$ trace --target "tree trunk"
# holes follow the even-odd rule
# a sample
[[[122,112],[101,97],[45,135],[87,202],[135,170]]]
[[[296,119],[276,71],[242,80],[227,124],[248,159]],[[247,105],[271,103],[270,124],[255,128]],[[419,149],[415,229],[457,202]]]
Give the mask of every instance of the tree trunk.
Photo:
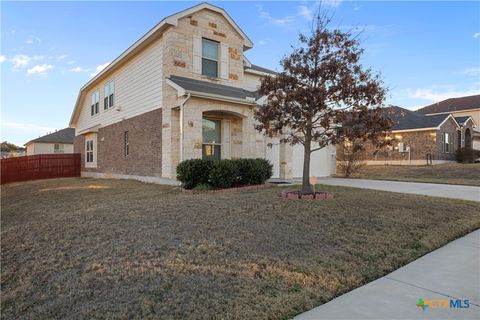
[[[307,194],[312,193],[312,189],[310,183],[310,167],[311,145],[311,139],[308,137],[306,137],[304,147],[304,158],[303,169],[302,188],[301,193],[303,194]]]

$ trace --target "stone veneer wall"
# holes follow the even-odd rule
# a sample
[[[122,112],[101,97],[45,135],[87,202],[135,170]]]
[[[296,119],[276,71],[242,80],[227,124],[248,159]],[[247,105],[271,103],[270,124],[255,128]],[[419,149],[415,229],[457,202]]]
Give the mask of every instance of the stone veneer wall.
[[[85,168],[85,137],[82,135],[76,136],[74,140],[74,148],[75,152],[81,153],[82,171],[103,173],[108,174],[117,174],[161,177],[162,171],[162,159],[161,155],[162,133],[162,109],[158,109],[99,129],[97,136],[97,168]],[[124,156],[124,132],[128,130],[129,146],[129,156]]]

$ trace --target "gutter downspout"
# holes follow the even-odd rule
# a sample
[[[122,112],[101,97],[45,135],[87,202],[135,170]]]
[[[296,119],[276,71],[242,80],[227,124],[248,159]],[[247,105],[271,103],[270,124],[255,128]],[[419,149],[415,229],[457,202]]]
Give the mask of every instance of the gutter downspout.
[[[187,93],[189,94],[186,94],[186,98],[180,103],[180,137],[181,135],[180,144],[180,157],[179,161],[182,162],[184,159],[184,106],[186,102],[190,99],[191,95],[191,93]]]

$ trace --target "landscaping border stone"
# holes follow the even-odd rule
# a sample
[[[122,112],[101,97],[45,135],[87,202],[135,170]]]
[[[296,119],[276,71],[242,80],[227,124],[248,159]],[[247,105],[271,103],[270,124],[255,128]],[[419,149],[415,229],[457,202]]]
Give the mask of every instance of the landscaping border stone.
[[[334,193],[328,192],[317,192],[309,194],[302,194],[301,192],[297,191],[284,191],[281,193],[281,197],[283,198],[297,200],[318,200],[316,201],[333,200],[334,198]]]

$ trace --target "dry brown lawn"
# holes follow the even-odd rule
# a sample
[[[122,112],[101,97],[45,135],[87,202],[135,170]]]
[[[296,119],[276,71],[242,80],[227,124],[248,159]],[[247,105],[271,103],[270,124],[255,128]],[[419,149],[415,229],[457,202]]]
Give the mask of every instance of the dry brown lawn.
[[[460,236],[480,227],[480,203],[339,187],[321,187],[336,194],[336,200],[325,202],[302,202],[279,198],[280,188],[225,194],[183,194],[171,187],[128,181],[71,178],[2,185],[1,222],[1,306],[3,319],[92,319],[149,319],[285,319],[323,303],[343,293],[379,277]]]
[[[450,163],[431,166],[401,166],[397,165],[367,166],[361,169],[355,177],[370,179],[389,180],[419,182],[465,185],[480,186],[480,163],[471,164]]]

